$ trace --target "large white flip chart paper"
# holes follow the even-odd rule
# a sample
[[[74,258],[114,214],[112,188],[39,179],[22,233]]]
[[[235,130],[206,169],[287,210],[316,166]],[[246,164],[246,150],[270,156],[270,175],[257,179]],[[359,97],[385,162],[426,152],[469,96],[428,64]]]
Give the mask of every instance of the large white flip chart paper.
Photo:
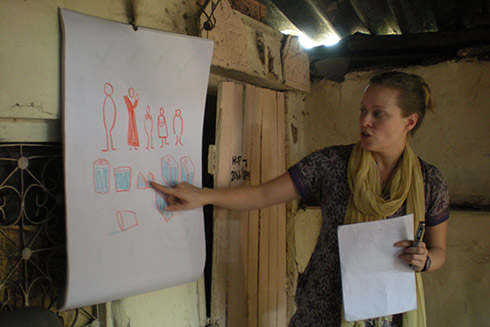
[[[64,40],[64,140],[67,228],[68,273],[67,288],[63,308],[67,309],[105,302],[194,281],[202,274],[205,260],[205,241],[202,209],[176,213],[167,211],[165,201],[149,185],[150,180],[169,185],[184,181],[201,187],[201,165],[202,125],[213,44],[210,40],[141,28],[136,31],[130,26],[61,9]]]
[[[383,220],[339,226],[338,231],[344,311],[346,321],[355,321],[401,313],[417,309],[415,277],[414,271],[405,264],[397,257],[401,249],[393,246],[396,241],[413,239],[413,214],[405,216]]]

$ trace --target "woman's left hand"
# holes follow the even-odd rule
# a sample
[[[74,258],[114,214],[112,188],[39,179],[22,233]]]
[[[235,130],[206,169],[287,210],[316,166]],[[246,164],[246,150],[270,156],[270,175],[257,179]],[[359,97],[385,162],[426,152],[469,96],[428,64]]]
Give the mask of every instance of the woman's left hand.
[[[424,267],[427,259],[428,251],[426,247],[426,243],[420,242],[418,247],[413,247],[413,241],[407,240],[395,242],[394,246],[400,247],[404,248],[402,252],[398,257],[404,262],[412,267],[416,272],[420,272]]]

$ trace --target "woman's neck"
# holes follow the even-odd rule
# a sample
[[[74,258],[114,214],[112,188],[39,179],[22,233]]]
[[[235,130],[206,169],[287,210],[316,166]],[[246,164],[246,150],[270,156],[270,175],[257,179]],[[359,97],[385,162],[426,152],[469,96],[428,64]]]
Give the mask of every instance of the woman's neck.
[[[389,180],[398,164],[401,157],[404,149],[402,151],[395,153],[389,154],[377,153],[373,152],[373,156],[376,162],[380,176],[382,184],[386,184]]]

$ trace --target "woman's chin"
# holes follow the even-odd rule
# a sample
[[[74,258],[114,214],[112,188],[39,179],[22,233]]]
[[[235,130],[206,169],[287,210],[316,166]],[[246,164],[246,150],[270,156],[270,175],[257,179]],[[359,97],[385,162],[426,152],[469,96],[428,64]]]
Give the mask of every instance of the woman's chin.
[[[371,141],[365,139],[361,139],[360,142],[361,147],[365,150],[369,151],[373,151],[374,147],[373,148],[372,142],[369,142]]]

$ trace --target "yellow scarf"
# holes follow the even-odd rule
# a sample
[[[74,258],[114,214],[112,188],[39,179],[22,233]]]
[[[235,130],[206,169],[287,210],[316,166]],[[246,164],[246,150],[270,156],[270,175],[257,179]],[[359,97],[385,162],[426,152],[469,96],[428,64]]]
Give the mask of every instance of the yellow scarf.
[[[363,150],[359,143],[354,146],[348,165],[348,180],[351,192],[344,221],[345,224],[364,222],[385,219],[395,213],[402,205],[406,199],[406,214],[414,213],[414,230],[420,221],[425,221],[425,203],[423,179],[419,160],[407,142],[399,163],[386,187],[389,192],[382,194],[381,181],[375,160],[371,152]],[[426,327],[426,316],[424,295],[421,274],[416,272],[416,282],[418,309],[403,314],[403,327]],[[342,327],[364,326],[364,322],[345,322],[342,311]],[[383,321],[392,321],[392,316],[376,318],[376,326],[382,326]]]

